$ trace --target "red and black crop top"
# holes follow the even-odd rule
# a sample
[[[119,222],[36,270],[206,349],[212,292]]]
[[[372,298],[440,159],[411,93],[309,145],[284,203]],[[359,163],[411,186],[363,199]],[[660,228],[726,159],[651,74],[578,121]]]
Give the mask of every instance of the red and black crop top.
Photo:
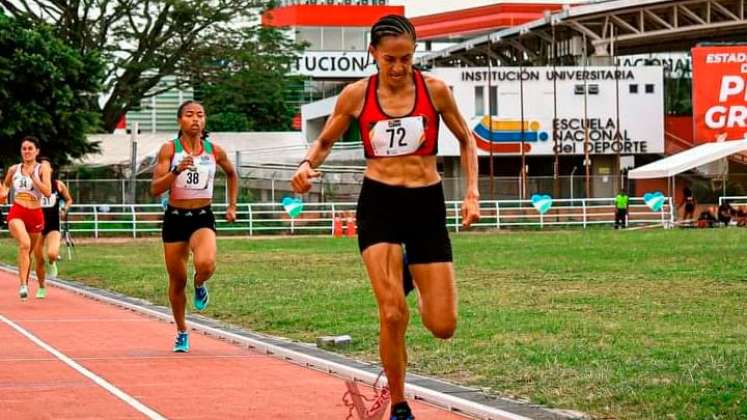
[[[415,83],[415,103],[413,108],[408,114],[398,117],[391,116],[385,113],[379,102],[377,92],[379,78],[377,74],[369,77],[364,104],[358,122],[365,153],[366,159],[375,158],[414,155],[423,156],[436,155],[438,147],[438,133],[440,121],[440,116],[432,102],[423,76],[420,71],[413,69],[413,75]]]

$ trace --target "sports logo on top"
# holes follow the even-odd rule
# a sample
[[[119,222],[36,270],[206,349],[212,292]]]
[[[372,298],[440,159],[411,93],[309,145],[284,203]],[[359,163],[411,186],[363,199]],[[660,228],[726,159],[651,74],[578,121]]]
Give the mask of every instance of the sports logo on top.
[[[502,153],[521,153],[523,143],[524,153],[529,153],[532,149],[532,144],[549,141],[549,134],[545,131],[540,131],[541,125],[539,121],[533,120],[524,120],[522,133],[522,120],[493,118],[489,116],[483,116],[482,118],[478,117],[473,122],[472,129],[476,142],[478,148],[487,152]]]

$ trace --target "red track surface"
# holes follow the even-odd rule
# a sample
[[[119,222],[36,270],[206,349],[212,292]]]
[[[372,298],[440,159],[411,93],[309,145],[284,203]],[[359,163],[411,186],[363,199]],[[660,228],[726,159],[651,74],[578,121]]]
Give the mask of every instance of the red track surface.
[[[197,333],[190,334],[191,351],[186,354],[173,354],[171,350],[175,330],[172,325],[56,288],[49,288],[46,300],[34,299],[36,286],[33,281],[29,300],[21,303],[17,293],[17,277],[0,271],[0,315],[17,325],[154,411],[167,418],[220,419],[233,418],[272,419],[344,419],[349,412],[340,399],[347,388],[341,379],[279,360]],[[0,419],[91,418],[145,418],[143,414],[14,329],[0,318]],[[418,419],[445,419],[462,417],[422,404],[410,402]]]

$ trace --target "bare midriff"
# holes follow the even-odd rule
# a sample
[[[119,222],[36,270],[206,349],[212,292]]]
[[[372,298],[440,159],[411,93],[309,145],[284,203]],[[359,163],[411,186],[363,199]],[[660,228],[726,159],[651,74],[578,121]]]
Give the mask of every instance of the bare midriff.
[[[428,186],[438,183],[441,179],[437,169],[436,160],[436,156],[413,156],[392,157],[368,159],[365,176],[376,181],[389,185],[409,187],[410,188]]]
[[[212,199],[184,199],[180,200],[176,199],[169,199],[169,205],[176,208],[185,209],[194,209],[206,207],[211,205]]]

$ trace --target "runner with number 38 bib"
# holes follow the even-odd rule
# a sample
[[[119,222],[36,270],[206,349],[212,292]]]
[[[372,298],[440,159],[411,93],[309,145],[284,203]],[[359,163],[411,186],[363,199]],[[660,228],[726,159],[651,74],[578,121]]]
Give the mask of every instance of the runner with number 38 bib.
[[[162,233],[164,245],[164,255],[169,281],[169,298],[178,333],[174,345],[174,352],[188,352],[189,346],[186,318],[186,305],[187,261],[192,252],[195,270],[194,279],[194,308],[201,311],[208,307],[209,297],[206,282],[212,275],[215,269],[216,251],[216,233],[215,218],[211,208],[214,175],[218,166],[225,172],[228,184],[229,204],[226,213],[226,221],[233,222],[236,218],[236,206],[238,190],[238,175],[223,149],[210,141],[205,130],[206,119],[204,107],[197,101],[186,101],[179,107],[177,116],[180,128],[177,138],[163,145],[160,150],[151,186],[151,194],[157,197],[169,190],[168,205],[164,214]]]
[[[367,165],[357,207],[358,243],[378,303],[380,324],[380,354],[391,394],[391,420],[415,419],[404,397],[404,382],[406,366],[405,334],[409,319],[406,297],[410,276],[417,290],[422,321],[435,337],[446,339],[454,334],[457,321],[457,296],[452,261],[452,250],[446,226],[445,199],[436,163],[440,119],[459,141],[462,169],[466,177],[465,194],[461,212],[463,226],[468,227],[479,218],[476,145],[470,130],[460,113],[450,90],[444,82],[414,68],[412,61],[415,49],[415,31],[410,21],[401,16],[392,15],[381,18],[372,28],[369,51],[378,65],[378,74],[348,85],[339,96],[333,111],[321,133],[299,166],[291,182],[295,193],[309,192],[312,179],[321,176],[314,168],[320,166],[330,152],[333,144],[353,123],[357,122],[363,143]]]

